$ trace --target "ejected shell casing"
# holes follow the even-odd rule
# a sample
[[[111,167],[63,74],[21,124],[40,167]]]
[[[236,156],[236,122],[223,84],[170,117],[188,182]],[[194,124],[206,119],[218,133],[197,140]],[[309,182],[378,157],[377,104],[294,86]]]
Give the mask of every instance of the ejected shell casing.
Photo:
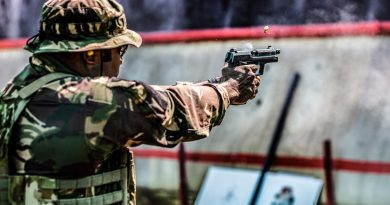
[[[269,30],[270,28],[267,24],[266,27],[265,25],[263,29],[264,33],[267,33]]]

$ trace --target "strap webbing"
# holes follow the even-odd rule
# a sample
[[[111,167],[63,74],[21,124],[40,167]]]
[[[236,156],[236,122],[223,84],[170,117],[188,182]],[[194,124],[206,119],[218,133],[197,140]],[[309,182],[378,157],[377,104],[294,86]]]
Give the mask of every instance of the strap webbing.
[[[16,122],[20,115],[27,105],[29,101],[29,97],[33,94],[39,89],[43,86],[52,81],[58,79],[70,76],[74,76],[74,75],[67,73],[62,73],[56,72],[54,73],[50,73],[43,76],[24,87],[18,91],[18,94],[20,98],[22,98],[13,116],[13,122]]]
[[[106,172],[78,179],[55,179],[47,177],[39,176],[29,176],[34,179],[40,182],[38,186],[41,189],[76,189],[85,188],[107,184],[120,181],[126,178],[127,172],[127,168],[118,169],[113,171]]]
[[[115,203],[123,201],[124,197],[124,193],[121,191],[116,191],[114,192],[101,195],[83,198],[73,199],[61,199],[54,201],[55,204],[62,205],[106,205]]]
[[[74,75],[67,73],[62,73],[56,72],[54,73],[50,73],[41,77],[23,88],[18,92],[19,96],[23,99],[25,99],[27,98],[34,93],[43,86],[48,83],[54,80],[61,78],[70,76],[74,76]]]

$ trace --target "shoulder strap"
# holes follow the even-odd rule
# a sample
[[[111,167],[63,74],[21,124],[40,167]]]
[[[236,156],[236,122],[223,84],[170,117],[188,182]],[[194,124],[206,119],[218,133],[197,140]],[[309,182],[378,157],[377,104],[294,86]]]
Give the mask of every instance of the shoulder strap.
[[[50,73],[44,76],[43,76],[36,80],[19,90],[16,90],[17,94],[8,105],[6,104],[0,104],[0,111],[5,112],[0,114],[4,114],[6,118],[1,120],[0,123],[0,175],[7,173],[8,171],[7,164],[8,166],[7,158],[8,150],[7,152],[8,147],[8,143],[11,136],[12,130],[15,123],[18,119],[21,114],[26,107],[30,99],[29,97],[46,84],[54,80],[70,76],[74,76],[75,75],[64,73]]]
[[[74,75],[67,73],[60,73],[56,72],[54,73],[50,73],[46,75],[41,77],[28,85],[19,90],[18,95],[23,99],[25,99],[32,95],[34,93],[43,86],[48,83],[54,80],[61,78],[70,76],[74,76]]]

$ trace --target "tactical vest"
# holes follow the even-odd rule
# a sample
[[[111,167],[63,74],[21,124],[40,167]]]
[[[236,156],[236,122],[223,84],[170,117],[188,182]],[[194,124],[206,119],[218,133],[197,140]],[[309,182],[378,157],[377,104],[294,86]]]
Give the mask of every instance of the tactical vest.
[[[109,163],[103,166],[110,167],[103,172],[78,179],[66,180],[41,176],[25,175],[10,175],[8,167],[8,144],[12,133],[12,129],[30,100],[30,96],[47,83],[63,78],[69,77],[74,75],[56,72],[45,75],[24,87],[20,89],[15,88],[12,84],[8,85],[0,96],[0,205],[47,205],[51,204],[66,205],[82,204],[83,205],[103,205],[110,204],[135,205],[135,173],[133,156],[131,152],[119,152],[112,157],[121,160],[113,165]],[[75,189],[77,194],[67,194],[67,192],[74,193]]]

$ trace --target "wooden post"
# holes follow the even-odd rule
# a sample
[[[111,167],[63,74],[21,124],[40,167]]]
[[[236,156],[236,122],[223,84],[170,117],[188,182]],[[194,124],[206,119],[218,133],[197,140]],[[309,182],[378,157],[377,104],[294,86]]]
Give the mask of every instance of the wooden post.
[[[333,176],[332,172],[333,172],[332,154],[331,145],[331,141],[328,139],[324,141],[323,146],[323,152],[324,154],[323,159],[323,163],[325,175],[325,182],[326,200],[326,204],[329,205],[335,205],[334,187]]]
[[[179,166],[180,182],[179,189],[180,201],[180,205],[187,205],[188,203],[188,192],[187,188],[186,169],[185,165],[186,161],[185,150],[184,143],[180,143],[179,152]]]

